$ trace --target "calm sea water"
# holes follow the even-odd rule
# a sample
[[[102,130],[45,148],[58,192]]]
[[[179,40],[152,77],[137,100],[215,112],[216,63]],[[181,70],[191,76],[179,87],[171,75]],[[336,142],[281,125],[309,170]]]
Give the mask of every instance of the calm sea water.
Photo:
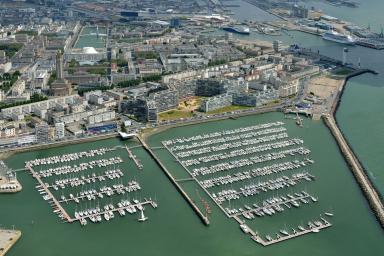
[[[144,162],[144,171],[138,171],[123,149],[119,153],[127,163],[120,166],[127,171],[127,176],[136,178],[143,186],[143,195],[155,196],[159,203],[159,208],[146,210],[146,215],[151,219],[144,223],[139,223],[136,216],[117,217],[108,223],[92,224],[82,227],[77,223],[71,224],[61,223],[35,189],[35,180],[27,173],[20,173],[19,177],[24,187],[22,192],[12,195],[2,195],[1,200],[0,223],[5,226],[15,225],[24,232],[22,238],[8,255],[113,255],[129,253],[147,255],[254,255],[258,253],[268,255],[338,255],[342,254],[360,255],[368,251],[375,255],[384,250],[382,242],[383,234],[338,150],[337,146],[323,123],[305,120],[304,128],[298,128],[291,119],[283,119],[283,115],[278,113],[267,114],[173,129],[151,137],[150,142],[151,146],[158,146],[160,141],[174,137],[189,136],[197,134],[227,129],[280,120],[285,122],[290,136],[303,138],[306,146],[312,150],[312,158],[317,162],[310,168],[317,179],[306,188],[319,198],[319,202],[298,210],[293,209],[273,217],[254,220],[251,224],[262,233],[275,232],[285,226],[295,226],[317,217],[320,212],[332,210],[335,215],[331,220],[334,226],[317,234],[311,234],[265,248],[255,243],[242,233],[235,221],[227,219],[224,215],[202,191],[198,191],[194,183],[185,183],[184,187],[197,203],[199,199],[198,194],[206,199],[213,210],[210,227],[205,227],[161,171],[141,148],[134,149],[135,154]],[[13,168],[21,168],[25,160],[102,147],[123,144],[118,139],[102,141],[20,154],[10,158],[6,162]],[[155,151],[177,178],[185,177],[185,173],[165,150]],[[130,146],[135,142],[128,142]]]
[[[236,222],[226,218],[222,212],[192,183],[185,183],[184,187],[197,202],[199,194],[204,197],[212,207],[211,225],[207,227],[203,225],[188,205],[161,171],[141,148],[135,148],[134,153],[144,162],[144,171],[138,171],[122,149],[119,153],[126,162],[122,167],[128,172],[128,176],[138,179],[143,187],[143,194],[156,197],[159,203],[159,209],[148,209],[145,214],[150,218],[148,222],[139,223],[136,216],[117,217],[108,223],[90,224],[83,228],[78,224],[61,223],[35,189],[35,180],[27,173],[18,173],[24,188],[22,192],[12,195],[1,195],[0,200],[0,223],[2,227],[15,227],[23,231],[23,237],[7,255],[113,255],[124,254],[159,255],[330,255],[378,255],[384,251],[383,233],[371,212],[351,173],[341,155],[335,142],[323,123],[309,120],[304,120],[304,128],[297,128],[293,120],[284,120],[290,136],[303,138],[306,146],[312,150],[312,158],[317,162],[310,168],[317,179],[307,189],[319,198],[318,204],[298,210],[287,211],[272,218],[263,218],[255,221],[252,225],[262,232],[276,231],[284,225],[291,226],[296,225],[318,216],[319,211],[326,211],[332,209],[335,215],[331,220],[334,226],[317,234],[308,235],[264,248],[252,241],[242,233]],[[379,187],[383,189],[384,175],[380,175],[381,156],[383,123],[382,105],[383,91],[381,76],[366,75],[350,81],[337,116],[348,139]],[[172,129],[150,138],[150,144],[155,147],[164,139],[191,135],[273,121],[282,120],[283,116],[277,113],[261,115]],[[7,163],[14,168],[21,168],[26,160],[101,147],[122,144],[119,140],[112,139],[101,141],[19,154],[8,159]],[[300,41],[303,45],[311,47],[331,56],[341,56],[342,46],[324,41],[320,38],[299,33],[292,33],[281,38],[287,42]],[[360,56],[362,64],[383,71],[382,52],[359,47],[352,47],[349,60],[357,60]],[[185,177],[185,173],[165,150],[156,150],[158,155],[177,178]],[[379,2],[369,1],[373,3],[370,7],[374,9]],[[134,141],[127,144],[134,145]]]

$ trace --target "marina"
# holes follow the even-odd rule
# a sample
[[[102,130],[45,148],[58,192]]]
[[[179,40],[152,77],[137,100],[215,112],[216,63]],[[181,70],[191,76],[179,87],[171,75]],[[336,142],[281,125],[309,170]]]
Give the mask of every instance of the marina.
[[[130,150],[127,146],[123,147],[102,148],[79,152],[42,158],[26,161],[25,166],[39,184],[35,186],[39,193],[51,206],[53,211],[62,221],[70,223],[78,221],[83,226],[87,225],[87,220],[96,223],[101,222],[103,219],[108,221],[114,218],[116,213],[122,218],[126,213],[139,215],[138,221],[142,222],[148,219],[144,214],[145,206],[149,205],[153,208],[157,208],[158,204],[155,200],[144,198],[142,201],[140,192],[142,189],[141,184],[136,180],[132,179],[127,181],[126,177],[130,172],[119,167],[124,162],[122,158],[115,154],[120,150],[126,150],[130,152],[129,157],[136,165],[139,161]],[[75,202],[75,210],[72,209]]]
[[[5,162],[13,171],[23,168],[26,161],[105,147],[117,149],[97,158],[119,157],[124,161],[114,166],[125,174],[122,178],[110,181],[105,185],[112,188],[113,183],[126,185],[131,181],[137,181],[142,188],[138,191],[112,196],[112,200],[107,196],[93,200],[84,199],[77,203],[73,201],[60,203],[74,219],[74,213],[99,207],[105,213],[104,206],[112,203],[115,209],[120,201],[137,199],[141,202],[151,198],[160,204],[156,210],[149,204],[144,205],[144,222],[139,220],[141,213],[136,207],[136,213],[131,214],[126,211],[124,217],[117,211],[113,212],[114,218],[108,221],[101,215],[101,223],[86,218],[87,226],[63,223],[52,212],[49,205],[35,189],[36,181],[28,172],[23,171],[17,172],[18,178],[23,185],[23,192],[3,197],[3,205],[19,209],[12,215],[0,211],[1,219],[15,225],[16,229],[23,230],[23,242],[17,242],[7,255],[29,254],[32,245],[27,242],[29,237],[35,237],[54,245],[45,249],[35,248],[34,251],[41,255],[51,255],[59,248],[69,254],[87,254],[100,255],[108,253],[122,253],[127,250],[126,243],[133,252],[151,253],[151,251],[183,253],[189,256],[215,249],[213,254],[229,252],[240,255],[264,253],[276,255],[283,249],[301,256],[319,252],[316,248],[331,247],[325,251],[321,250],[318,255],[335,255],[328,251],[345,252],[351,255],[357,255],[363,252],[361,244],[370,246],[374,252],[381,250],[381,235],[369,210],[365,208],[359,191],[350,180],[348,169],[338,157],[337,147],[332,146],[332,139],[320,123],[304,119],[302,128],[298,128],[293,120],[285,120],[280,113],[238,118],[236,122],[229,120],[173,129],[151,137],[147,144],[156,154],[179,185],[205,217],[204,205],[201,198],[208,204],[212,212],[209,216],[210,227],[203,225],[191,207],[160,168],[153,161],[141,145],[133,141],[123,142],[117,139],[112,139],[57,148],[53,151],[45,150],[16,155]],[[315,177],[315,181],[303,180],[297,185],[273,191],[261,192],[256,195],[223,203],[223,212],[205,193],[198,185],[162,146],[161,142],[174,138],[189,137],[204,133],[220,132],[224,129],[231,130],[270,122],[283,120],[285,131],[291,138],[300,138],[305,141],[301,146],[312,150],[308,155],[288,156],[282,160],[278,159],[248,167],[248,169],[259,169],[260,173],[273,170],[263,166],[283,166],[284,162],[303,161],[307,165],[293,169],[245,180],[207,188],[211,192],[217,194],[219,190],[232,189],[239,190],[246,185],[250,185],[277,179],[281,176],[292,178],[293,174],[307,172]],[[229,219],[224,212],[226,208],[242,208],[246,211],[245,205],[253,207],[253,202],[261,206],[263,201],[274,197],[303,192],[303,189],[319,201],[315,202],[308,198],[308,204],[299,202],[299,207],[281,205],[286,210],[271,215],[257,216],[250,220],[241,215]],[[332,224],[332,228],[321,229],[318,233],[312,232],[265,247],[252,239],[252,235],[242,231],[238,222],[229,220],[238,218],[264,241],[268,242],[267,235],[274,239],[281,229],[293,234],[292,227],[299,233],[298,225],[308,229],[307,223],[320,220],[319,213]],[[104,185],[105,181],[72,188],[68,186],[63,190],[50,190],[60,202],[62,193],[68,199],[83,190],[97,190]],[[233,173],[241,171],[228,170],[220,173],[196,176],[200,180],[213,179],[223,176],[237,177]],[[126,144],[144,165],[142,171],[138,171],[136,165],[128,156],[125,146]],[[56,179],[65,178],[75,174],[54,175],[42,179],[51,183]],[[144,249],[141,242],[143,238],[152,241]],[[63,164],[65,165],[80,165],[80,160]],[[105,248],[105,235],[111,238],[107,241],[110,249]],[[83,158],[82,162],[92,162],[94,158]],[[63,239],[71,243],[71,248],[62,243]],[[100,174],[95,168],[85,172]],[[192,244],[198,242],[201,246],[201,251]],[[364,226],[350,225],[358,221]],[[315,132],[320,136],[315,138],[310,137]],[[349,241],[349,246],[343,246],[343,241]],[[340,184],[343,184],[343,193],[340,193]],[[44,166],[43,171],[54,166]],[[328,216],[323,212],[329,212],[334,216]],[[330,245],[329,239],[336,241]],[[173,232],[165,233],[166,228]],[[38,172],[40,167],[33,167]],[[307,158],[316,162],[310,163]],[[108,168],[115,168],[112,164]],[[82,174],[82,170],[75,175]],[[349,197],[357,199],[351,201]],[[93,246],[87,246],[90,242]]]
[[[23,231],[23,236],[6,255],[102,255],[131,253],[149,255],[156,253],[172,255],[313,255],[323,256],[379,254],[384,250],[382,241],[383,233],[372,213],[363,194],[338,148],[332,135],[322,121],[311,121],[303,117],[297,126],[294,120],[285,120],[278,112],[255,116],[169,129],[150,136],[146,142],[175,181],[190,199],[191,204],[187,203],[183,195],[176,189],[174,184],[143,148],[131,149],[135,142],[129,141],[107,140],[90,143],[76,143],[46,150],[39,148],[23,153],[17,153],[4,160],[15,171],[23,189],[20,193],[2,195],[0,216],[1,222],[8,230],[13,223],[15,228]],[[382,153],[382,78],[365,75],[352,81],[343,97],[342,106],[335,121],[346,141],[381,196],[383,191],[382,161],[378,161]],[[35,189],[36,181],[28,171],[23,171],[25,161],[113,146],[122,145],[122,150],[115,151],[112,155],[94,156],[107,159],[120,156],[123,162],[73,173],[54,174],[40,179],[52,186],[50,190],[72,218],[77,213],[99,208],[104,225],[97,225],[87,216],[87,227],[62,223],[50,209],[49,205]],[[175,151],[182,162],[197,158],[197,162],[186,167],[191,171],[196,169],[198,176],[192,177],[162,145],[161,141],[231,130],[283,119],[285,131],[276,132],[282,136],[276,140],[231,147],[221,150],[213,144],[203,147],[208,148],[184,157],[180,154],[193,149]],[[382,0],[357,0],[360,4],[359,8],[349,9],[330,7],[322,1],[308,1],[308,9],[312,5],[335,17],[352,21],[364,27],[370,24],[373,31],[379,31],[382,23]],[[253,204],[262,207],[263,202],[304,192],[312,196],[304,198],[308,203],[294,200],[301,205],[296,207],[290,202],[276,206],[280,211],[272,207],[275,214],[259,216],[255,213],[236,216],[241,222],[231,221],[218,205],[203,190],[195,178],[213,195],[225,191],[236,191],[237,199],[224,200],[221,204],[224,209],[257,209]],[[334,58],[341,58],[343,45],[324,40],[320,37],[293,31],[282,31],[282,36],[276,36],[272,39],[282,40],[284,44],[297,43]],[[360,47],[357,40],[356,46],[350,48],[347,61],[356,64],[358,60],[364,68],[368,65],[382,74],[382,52]],[[114,220],[104,207],[111,204],[115,208],[124,200],[144,202],[154,196],[160,200],[161,206],[154,212],[150,204],[146,204],[143,213],[135,206],[136,213],[113,211]],[[299,138],[305,143],[240,155],[258,145]],[[261,19],[262,15],[243,1],[235,1],[236,15],[243,19]],[[210,206],[209,227],[202,225],[191,208],[192,203],[204,210],[203,200]],[[108,170],[120,170],[124,175],[118,178],[93,181],[93,173],[98,177]],[[76,165],[93,160],[83,158],[74,162],[32,167],[38,172],[63,165]],[[144,166],[140,172],[128,155],[126,145]],[[142,189],[128,192],[120,186],[128,187],[131,181],[138,182]],[[283,153],[301,147],[311,151],[306,155]],[[271,39],[262,33],[255,33],[251,25],[252,33],[247,38],[259,37]],[[72,180],[61,188],[54,180]],[[328,228],[310,227],[309,222],[316,226],[315,221],[323,223]],[[320,212],[332,224],[332,228],[318,216]],[[362,42],[375,48],[381,46],[375,42]],[[219,153],[228,156],[234,156],[227,159],[220,159]],[[310,179],[302,178],[296,181],[294,175],[302,175]],[[109,193],[113,189],[112,202],[105,191]],[[277,240],[275,246],[262,246]],[[87,191],[89,197],[78,198]],[[70,185],[81,181],[85,183],[77,186]],[[275,133],[260,135],[265,138]],[[199,140],[197,144],[202,144],[207,140]],[[64,195],[67,203],[60,198]],[[244,143],[253,138],[249,136]]]
[[[252,221],[258,217],[271,216],[289,209],[296,211],[303,205],[309,205],[318,202],[318,198],[304,190],[298,190],[301,183],[307,183],[306,187],[316,179],[308,168],[316,162],[310,158],[311,151],[303,146],[304,142],[301,138],[290,138],[283,122],[272,122],[251,126],[188,137],[183,137],[162,141],[162,145],[174,158],[179,165],[189,174],[190,180],[194,180],[206,194],[223,212],[229,218],[235,219],[245,233],[250,234],[253,240],[265,246],[303,235],[312,232],[319,232],[322,228],[330,227],[331,223],[325,220],[316,224],[311,224],[305,229],[266,241],[249,225],[244,226],[245,220]],[[267,164],[272,160],[274,164]]]

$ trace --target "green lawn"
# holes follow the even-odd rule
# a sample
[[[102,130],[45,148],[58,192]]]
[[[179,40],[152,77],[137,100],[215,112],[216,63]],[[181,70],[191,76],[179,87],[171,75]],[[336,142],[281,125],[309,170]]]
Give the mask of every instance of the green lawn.
[[[185,111],[175,110],[168,110],[170,111],[163,112],[158,114],[159,120],[163,121],[168,120],[174,120],[182,118],[188,118],[193,117],[193,113]]]

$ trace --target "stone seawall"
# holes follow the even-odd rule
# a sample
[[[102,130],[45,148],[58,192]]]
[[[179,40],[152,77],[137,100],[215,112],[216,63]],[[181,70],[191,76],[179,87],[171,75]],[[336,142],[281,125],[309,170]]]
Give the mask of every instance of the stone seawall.
[[[350,168],[356,180],[364,195],[367,199],[369,204],[381,226],[384,230],[384,207],[382,197],[375,187],[370,179],[367,174],[363,166],[346,139],[340,129],[335,116],[337,110],[340,104],[342,95],[343,95],[346,86],[349,79],[367,73],[376,74],[378,73],[374,71],[369,69],[363,69],[355,71],[346,77],[342,86],[338,94],[332,107],[330,115],[323,116],[323,119],[326,125],[330,130],[337,143],[342,154]]]
[[[335,120],[332,116],[324,117],[324,121],[327,126],[330,130],[335,139],[338,144],[339,148],[342,153],[362,191],[367,199],[369,204],[378,220],[384,229],[384,207],[381,199],[379,194],[376,190],[374,186],[371,182],[364,169],[355,155],[353,151],[349,146],[337,125]]]

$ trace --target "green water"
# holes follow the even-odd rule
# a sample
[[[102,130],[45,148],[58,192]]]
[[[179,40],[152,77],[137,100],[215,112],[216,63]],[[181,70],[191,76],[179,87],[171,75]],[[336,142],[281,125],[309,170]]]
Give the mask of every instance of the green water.
[[[296,225],[318,216],[319,211],[333,210],[335,215],[330,221],[334,226],[317,234],[307,235],[265,248],[255,243],[242,233],[236,222],[227,218],[202,191],[198,193],[206,199],[212,208],[211,225],[206,228],[161,171],[141,148],[137,148],[132,151],[144,162],[144,171],[138,171],[122,149],[119,153],[127,163],[120,166],[129,171],[127,176],[138,179],[143,188],[143,194],[156,197],[159,203],[159,208],[146,210],[149,222],[139,223],[136,216],[117,217],[108,223],[88,224],[84,229],[77,223],[71,224],[61,223],[35,189],[35,181],[28,172],[17,174],[24,187],[22,192],[12,195],[1,195],[0,200],[0,226],[15,227],[23,231],[23,237],[7,255],[37,255],[41,256],[62,255],[116,255],[121,254],[162,255],[379,255],[384,251],[383,232],[371,212],[350,171],[346,165],[331,135],[322,122],[305,120],[303,129],[298,128],[292,120],[285,120],[290,137],[303,137],[306,146],[312,150],[311,158],[317,162],[310,168],[317,179],[308,185],[308,191],[319,197],[319,202],[302,209],[286,211],[271,218],[265,217],[252,221],[252,227],[263,232],[275,232],[284,225],[290,226]],[[383,102],[384,93],[382,76],[365,75],[349,81],[336,117],[343,131],[378,188],[383,192],[384,188],[384,177],[382,157],[384,138],[381,133],[384,129]],[[162,140],[174,137],[179,137],[273,121],[282,120],[282,115],[275,113],[172,129],[154,136],[150,140],[151,146],[157,146]],[[377,0],[362,1],[362,8],[342,10],[325,5],[333,16],[346,17],[359,24],[364,25],[366,19],[371,21],[371,26],[377,28],[379,24],[383,24],[383,16],[377,15],[384,7],[384,2]],[[119,140],[112,139],[103,141],[19,154],[6,161],[12,168],[21,168],[25,160],[107,146],[122,144]],[[318,37],[305,34],[292,32],[279,38],[288,43],[296,42],[330,56],[341,58],[342,45],[325,41]],[[361,64],[375,69],[384,74],[383,52],[360,47],[351,47],[348,59],[355,63],[361,57]],[[187,177],[184,171],[175,163],[173,158],[164,150],[155,151],[177,178]],[[193,183],[184,183],[184,189],[198,202],[197,185]],[[253,36],[257,38],[269,38],[258,35]],[[374,15],[367,15],[371,9]],[[130,146],[135,143],[127,142]]]
[[[61,223],[35,189],[35,182],[29,173],[20,173],[19,176],[24,188],[19,194],[1,196],[1,208],[0,215],[1,224],[9,227],[13,224],[23,231],[23,236],[11,251],[9,255],[115,255],[119,254],[166,255],[254,255],[259,253],[265,255],[358,255],[369,252],[371,256],[384,250],[382,231],[370,211],[348,168],[342,158],[334,141],[322,122],[305,120],[303,128],[298,128],[291,119],[284,119],[280,113],[267,114],[173,129],[151,137],[150,142],[151,146],[158,146],[160,141],[174,137],[188,136],[225,129],[229,129],[280,120],[284,120],[290,136],[304,138],[304,145],[312,150],[311,158],[317,162],[310,168],[317,179],[308,186],[308,190],[319,198],[319,202],[298,210],[292,209],[270,218],[265,217],[252,222],[252,226],[264,232],[276,231],[284,225],[297,225],[304,221],[318,216],[319,211],[332,209],[335,215],[331,220],[334,226],[319,233],[307,235],[265,248],[257,244],[241,232],[236,222],[227,218],[202,191],[198,193],[207,200],[213,210],[210,227],[204,226],[189,206],[161,171],[141,148],[132,149],[144,164],[144,171],[137,170],[124,150],[117,151],[126,163],[120,166],[128,171],[128,177],[134,177],[141,183],[144,195],[156,196],[160,206],[156,209],[148,209],[145,214],[151,219],[144,223],[139,223],[136,216],[117,217],[108,223],[92,224],[82,227],[77,223],[71,224]],[[12,168],[20,168],[25,160],[113,145],[117,145],[123,143],[115,139],[34,152],[24,153],[11,157],[7,162]],[[177,178],[184,177],[185,173],[164,149],[158,149],[157,153]],[[197,186],[192,183],[185,183],[185,188],[197,202]]]
[[[104,27],[99,27],[99,32],[100,36],[95,35],[97,34],[91,34],[93,33],[97,33],[97,27],[84,27],[74,47],[75,48],[91,47],[98,48],[104,48],[106,43],[104,34],[106,34],[106,28]]]
[[[384,120],[383,102],[384,94],[384,51],[380,51],[359,46],[349,47],[347,61],[356,65],[360,62],[362,67],[374,69],[379,72],[379,75],[365,75],[351,79],[348,83],[341,102],[340,107],[337,112],[336,117],[343,132],[357,155],[366,169],[368,174],[381,195],[384,195],[384,189],[383,152],[384,138],[383,134]],[[309,6],[314,6],[322,10],[328,14],[345,20],[350,21],[363,27],[370,25],[373,31],[379,32],[384,20],[382,13],[384,9],[384,1],[378,0],[358,0],[360,7],[356,8],[337,7],[326,4],[322,1],[304,1]],[[249,36],[233,35],[245,39],[259,39],[271,41],[276,39],[281,40],[288,45],[294,43],[298,44],[303,47],[310,48],[314,51],[338,59],[342,60],[342,51],[345,46],[337,43],[326,41],[320,37],[304,33],[291,31],[281,36],[269,36],[258,34],[254,32]],[[245,1],[241,9],[246,7],[252,9]],[[253,18],[258,20],[258,15]]]

